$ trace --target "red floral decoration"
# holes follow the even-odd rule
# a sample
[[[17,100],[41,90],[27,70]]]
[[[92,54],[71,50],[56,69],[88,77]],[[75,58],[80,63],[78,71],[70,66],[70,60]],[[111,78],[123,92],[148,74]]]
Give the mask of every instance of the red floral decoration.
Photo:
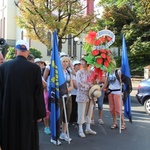
[[[83,48],[86,52],[87,56],[84,57],[88,64],[94,66],[94,69],[92,74],[88,77],[88,81],[95,80],[97,78],[101,79],[102,77],[102,73],[105,72],[112,72],[112,69],[115,67],[114,60],[113,56],[110,50],[105,48],[104,49],[105,45],[108,45],[112,43],[111,39],[112,40],[114,40],[114,36],[110,37],[114,34],[111,31],[107,30],[101,30],[106,33],[105,35],[104,33],[104,35],[100,33],[97,35],[98,34],[94,31],[90,31],[87,36],[86,36],[84,40],[85,42],[83,46]],[[108,31],[110,34],[107,35]],[[102,46],[103,46],[102,49],[101,46]]]
[[[92,52],[92,56],[93,55],[95,56],[99,54],[99,50],[93,50]]]

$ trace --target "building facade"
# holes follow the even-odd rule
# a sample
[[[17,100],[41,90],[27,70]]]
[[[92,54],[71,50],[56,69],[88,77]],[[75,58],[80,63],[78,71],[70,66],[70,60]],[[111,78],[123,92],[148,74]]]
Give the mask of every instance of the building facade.
[[[18,39],[22,39],[28,41],[30,45],[30,47],[33,47],[41,51],[43,58],[41,58],[45,61],[48,61],[50,58],[50,54],[45,45],[38,41],[34,41],[30,39],[28,39],[25,35],[25,30],[18,27],[16,23],[15,18],[19,13],[17,8],[14,2],[14,0],[0,0],[0,38],[4,38],[9,46],[15,46],[15,44]],[[79,38],[75,40],[73,39],[67,40],[65,44],[63,44],[63,46],[62,51],[69,55],[73,58],[75,59],[77,58],[79,59],[84,52],[82,49],[83,39],[85,36],[86,35],[81,35],[80,40]],[[87,5],[88,3],[88,6],[85,13],[88,14],[93,13],[94,9],[94,0],[82,0],[80,1],[84,3],[84,5]],[[70,36],[71,38],[71,35],[67,35]],[[17,3],[17,0],[16,1]]]

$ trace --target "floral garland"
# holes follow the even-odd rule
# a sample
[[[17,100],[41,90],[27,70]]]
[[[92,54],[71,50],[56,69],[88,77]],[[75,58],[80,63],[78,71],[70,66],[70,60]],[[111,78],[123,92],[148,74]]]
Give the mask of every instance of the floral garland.
[[[90,31],[86,37],[85,36],[83,48],[86,52],[86,54],[84,57],[84,58],[87,62],[87,64],[89,64],[94,67],[94,69],[93,73],[90,78],[101,78],[103,72],[108,72],[112,73],[114,67],[115,68],[116,66],[115,61],[111,51],[107,48],[111,45],[112,45],[115,40],[115,35],[109,30],[102,30],[97,33],[94,31]]]

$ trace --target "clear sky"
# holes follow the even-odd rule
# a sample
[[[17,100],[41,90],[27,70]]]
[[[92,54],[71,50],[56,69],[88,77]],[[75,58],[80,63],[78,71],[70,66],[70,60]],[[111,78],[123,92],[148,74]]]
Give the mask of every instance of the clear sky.
[[[98,17],[100,18],[102,14],[103,10],[103,7],[97,6],[96,6],[100,0],[95,0],[94,3],[95,8],[94,8],[96,12],[100,14]]]

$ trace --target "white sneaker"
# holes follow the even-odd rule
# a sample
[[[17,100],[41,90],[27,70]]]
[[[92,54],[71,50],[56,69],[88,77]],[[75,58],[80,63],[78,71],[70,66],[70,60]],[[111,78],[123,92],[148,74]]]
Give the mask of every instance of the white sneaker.
[[[84,133],[83,132],[79,132],[79,136],[83,138],[86,137]]]
[[[104,123],[102,119],[99,119],[98,122],[100,125],[103,125]]]
[[[71,137],[70,139],[66,133],[61,133],[59,138],[62,140],[64,140],[68,142],[69,140],[71,142],[72,141]]]
[[[86,128],[85,133],[87,134],[96,135],[97,133],[91,129],[89,129],[87,130]]]
[[[93,120],[91,120],[91,125],[95,125],[95,121]]]
[[[56,141],[51,138],[50,142],[54,144],[55,145],[61,145],[61,142],[58,140]]]

